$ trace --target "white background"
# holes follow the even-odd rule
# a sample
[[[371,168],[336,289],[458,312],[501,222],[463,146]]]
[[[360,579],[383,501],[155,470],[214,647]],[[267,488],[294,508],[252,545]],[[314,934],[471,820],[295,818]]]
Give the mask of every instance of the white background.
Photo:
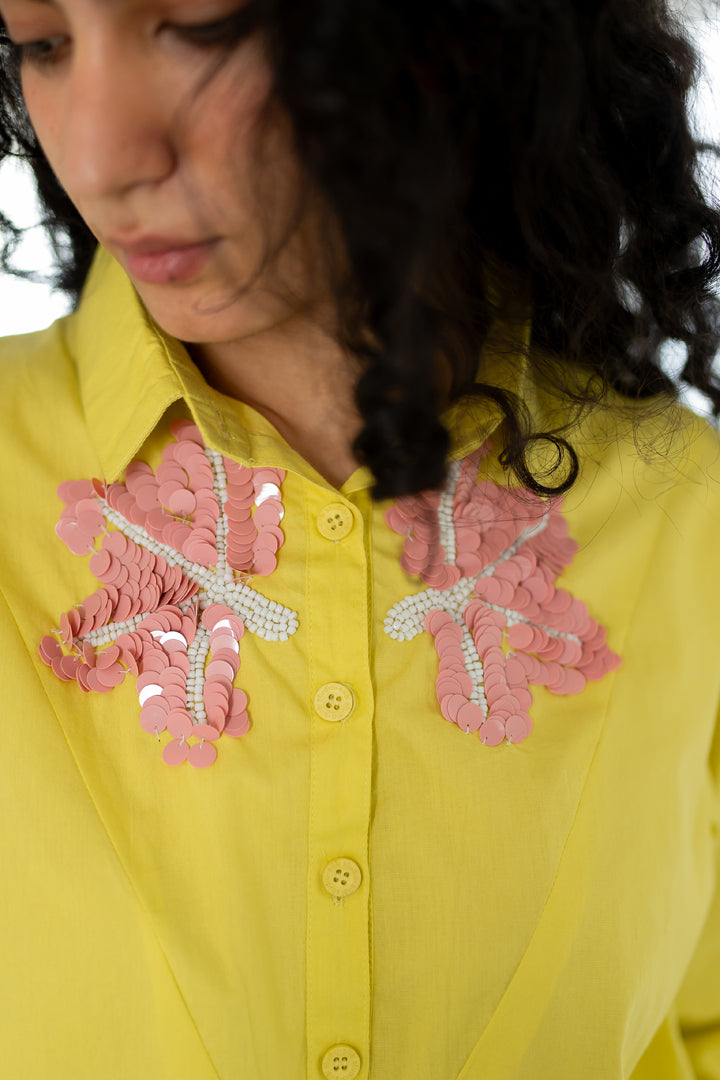
[[[696,133],[709,141],[720,143],[720,2],[716,0],[673,0],[672,5],[685,21],[703,60],[703,73],[694,96],[692,115]],[[50,255],[40,227],[36,225],[38,214],[31,177],[14,160],[7,160],[0,165],[0,207],[20,226],[35,226],[26,234],[15,260],[16,265],[43,273],[48,272]],[[68,310],[68,302],[63,294],[53,293],[46,285],[29,283],[0,272],[0,335],[18,333],[43,328]],[[713,200],[720,205],[720,160],[705,154],[706,171],[705,185]],[[671,345],[665,350],[665,363],[669,371],[681,366],[685,349]],[[701,396],[690,392],[682,395],[688,404],[699,411],[707,411]]]

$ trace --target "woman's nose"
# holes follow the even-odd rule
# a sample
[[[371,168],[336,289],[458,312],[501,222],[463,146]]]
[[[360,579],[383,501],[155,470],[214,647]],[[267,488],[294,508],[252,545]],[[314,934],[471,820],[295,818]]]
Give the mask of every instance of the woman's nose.
[[[173,143],[173,127],[177,120],[177,111],[159,87],[153,73],[140,63],[122,63],[123,57],[109,58],[105,52],[87,59],[78,54],[68,78],[63,113],[63,129],[56,170],[74,201],[99,200],[120,196],[139,185],[156,184],[170,175],[175,167],[175,151]]]

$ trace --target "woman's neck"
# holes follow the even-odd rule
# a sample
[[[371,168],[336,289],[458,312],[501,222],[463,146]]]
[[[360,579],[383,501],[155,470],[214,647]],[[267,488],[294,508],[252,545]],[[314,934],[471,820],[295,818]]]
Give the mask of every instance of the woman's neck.
[[[295,315],[277,325],[237,341],[187,346],[209,385],[226,395],[246,403],[270,421],[289,445],[336,487],[341,487],[359,464],[352,451],[352,442],[363,426],[353,398],[359,367],[320,324],[303,315]]]

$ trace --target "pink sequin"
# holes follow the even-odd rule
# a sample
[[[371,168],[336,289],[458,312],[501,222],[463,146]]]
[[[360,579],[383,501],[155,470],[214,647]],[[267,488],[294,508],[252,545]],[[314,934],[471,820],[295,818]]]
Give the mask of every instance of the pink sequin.
[[[591,616],[585,603],[556,585],[556,579],[571,563],[579,547],[569,535],[559,498],[543,499],[526,490],[519,497],[478,476],[479,465],[491,448],[490,440],[462,461],[456,471],[450,530],[440,512],[444,493],[434,492],[400,498],[386,513],[387,525],[405,538],[400,563],[407,573],[419,576],[432,589],[448,593],[448,611],[442,606],[443,596],[435,597],[429,611],[425,592],[407,599],[387,613],[391,628],[398,618],[411,638],[421,628],[432,635],[439,661],[436,690],[442,716],[466,733],[475,733],[486,746],[523,742],[532,730],[530,684],[543,685],[556,694],[579,694],[590,680],[598,680],[618,667],[622,658],[607,647],[605,630]],[[468,584],[460,599],[447,592],[464,578]],[[454,545],[455,557],[451,563],[446,554]]]
[[[170,426],[173,439],[164,449],[156,474],[146,462],[134,461],[127,467],[124,484],[81,480],[62,483],[57,491],[66,504],[55,531],[73,554],[90,555],[89,567],[103,586],[60,617],[59,629],[41,640],[38,654],[60,680],[73,681],[85,692],[109,693],[129,673],[137,678],[141,728],[158,738],[165,731],[170,737],[161,754],[169,766],[186,762],[203,769],[216,760],[215,742],[223,732],[236,739],[250,730],[246,695],[233,684],[240,667],[239,644],[245,629],[243,617],[224,604],[208,604],[202,583],[192,579],[193,567],[214,573],[220,559],[219,538],[223,536],[226,561],[232,580],[272,574],[285,536],[279,526],[284,513],[280,491],[285,471],[271,468],[251,469],[222,457],[227,487],[221,490],[197,425],[181,419]],[[192,692],[187,680],[195,672]],[[218,496],[225,489],[224,506]],[[152,542],[163,545],[163,555]]]
[[[284,470],[266,468],[250,469],[225,458],[224,463],[228,479],[227,498],[223,508],[228,522],[227,545],[228,563],[233,569],[265,576],[273,572],[277,564],[275,553],[282,542],[282,533],[278,528],[284,514],[279,490],[285,476]],[[266,484],[270,490],[269,497],[261,498]]]

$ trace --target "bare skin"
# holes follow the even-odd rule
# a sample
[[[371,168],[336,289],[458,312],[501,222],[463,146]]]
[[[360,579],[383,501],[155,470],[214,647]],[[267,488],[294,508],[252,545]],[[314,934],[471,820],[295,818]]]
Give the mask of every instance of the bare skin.
[[[357,468],[358,463],[350,447],[362,424],[352,398],[354,375],[350,364],[337,349],[336,343],[314,322],[301,329],[291,322],[243,339],[241,357],[236,343],[205,346],[201,352],[189,345],[190,351],[209,383],[224,394],[247,403],[268,419],[287,442],[329,482],[339,489]]]

